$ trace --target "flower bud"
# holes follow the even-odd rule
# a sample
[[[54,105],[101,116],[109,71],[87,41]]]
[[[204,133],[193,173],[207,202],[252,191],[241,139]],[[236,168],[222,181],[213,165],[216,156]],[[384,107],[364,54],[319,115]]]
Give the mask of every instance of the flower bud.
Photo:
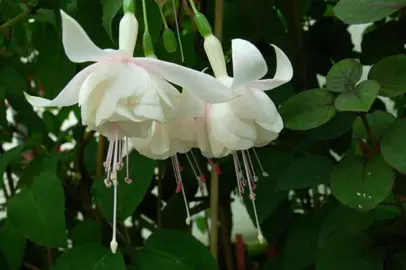
[[[204,39],[204,48],[209,61],[215,75],[218,78],[225,76],[227,76],[227,72],[225,59],[222,46],[220,42],[215,36],[211,34]]]
[[[194,18],[196,24],[199,32],[204,38],[212,34],[212,29],[210,24],[207,19],[202,13],[198,12],[196,12]]]
[[[154,50],[152,42],[152,39],[150,33],[147,31],[145,31],[143,35],[143,48],[145,56],[150,56],[154,55]]]
[[[119,48],[120,50],[124,50],[130,53],[132,57],[135,47],[137,38],[138,30],[138,22],[134,14],[127,12],[123,17],[120,22],[119,29]]]
[[[176,51],[177,49],[177,43],[176,38],[173,31],[171,29],[167,28],[166,28],[163,33],[163,37],[164,45],[167,51],[167,52],[172,53]]]

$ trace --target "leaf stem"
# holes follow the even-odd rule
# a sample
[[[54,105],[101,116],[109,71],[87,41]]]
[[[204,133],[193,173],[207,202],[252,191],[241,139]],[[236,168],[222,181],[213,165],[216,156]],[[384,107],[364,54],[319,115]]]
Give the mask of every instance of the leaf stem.
[[[157,2],[157,3],[160,13],[165,29],[169,28],[168,27],[167,21],[165,16],[163,12],[163,5],[162,5]]]
[[[2,32],[6,30],[8,28],[23,20],[28,17],[28,16],[31,12],[31,9],[28,9],[17,15],[0,26],[0,32]]]
[[[142,8],[143,12],[144,28],[144,32],[149,32],[148,23],[147,15],[146,6],[145,0],[142,0]]]
[[[361,113],[360,116],[367,133],[368,137],[371,142],[373,147],[377,154],[381,153],[380,152],[380,147],[378,141],[374,138],[372,130],[370,125],[367,119],[366,114],[367,113]]]
[[[194,14],[198,13],[198,11],[195,5],[194,0],[189,0],[190,5],[193,11],[193,13],[196,13]],[[217,0],[216,1],[217,3]]]

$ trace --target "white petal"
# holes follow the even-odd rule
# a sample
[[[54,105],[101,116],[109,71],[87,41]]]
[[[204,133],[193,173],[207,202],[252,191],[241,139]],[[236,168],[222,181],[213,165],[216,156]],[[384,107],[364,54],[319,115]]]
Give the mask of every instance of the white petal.
[[[164,159],[168,157],[170,152],[170,144],[168,132],[167,127],[156,122],[153,122],[151,129],[150,135],[145,139],[131,138],[130,140],[136,150],[143,155],[153,159]]]
[[[250,126],[247,122],[242,121],[234,114],[232,109],[226,104],[215,104],[211,107],[208,119],[208,131],[223,145],[227,148],[234,150],[243,150],[252,147],[256,137],[255,127],[251,124]]]
[[[204,156],[208,158],[212,158],[213,156],[211,153],[210,144],[207,131],[205,119],[202,117],[196,119],[195,124],[196,143],[202,154]]]
[[[80,107],[85,102],[92,93],[102,82],[102,81],[107,79],[108,78],[104,72],[103,72],[105,68],[105,65],[100,65],[99,63],[95,63],[92,71],[87,77],[84,81],[80,89],[79,95],[78,104]]]
[[[168,123],[169,125],[170,134],[171,138],[178,140],[193,142],[195,141],[195,120],[191,118],[187,119],[181,120],[170,122],[172,123]]]
[[[254,145],[257,147],[262,147],[268,144],[272,141],[276,139],[278,137],[279,133],[274,133],[274,132],[263,129],[260,127],[258,127],[257,130],[258,138]]]
[[[268,71],[266,62],[261,53],[253,44],[245,40],[241,39],[232,39],[232,51],[233,73],[233,87],[240,86],[257,80],[263,77]]]
[[[184,88],[178,100],[178,102],[175,109],[176,119],[181,119],[195,117],[203,117],[204,115],[204,102],[201,100],[196,96],[190,93],[190,91]]]
[[[231,105],[236,114],[243,118],[257,121],[264,122],[272,123],[275,121],[278,114],[277,108],[270,98],[263,91],[252,89],[247,91],[244,95],[230,102]]]
[[[109,78],[106,83],[106,89],[104,93],[103,97],[97,109],[96,116],[96,126],[100,124],[102,121],[106,120],[113,115],[119,101],[120,100],[127,98],[133,95],[136,90],[137,85],[131,84],[134,77],[132,70],[122,65],[117,66],[118,71],[114,74],[115,76]]]
[[[139,123],[144,121],[148,121],[148,119],[144,117],[139,117],[134,114],[133,110],[134,109],[130,106],[123,105],[119,102],[114,113],[109,119],[109,121],[116,122],[130,121],[132,122]]]
[[[118,122],[118,125],[121,131],[125,136],[130,137],[143,138],[147,138],[149,134],[149,131],[151,127],[152,123],[152,121],[135,122],[129,121],[127,122]]]
[[[79,23],[62,10],[61,9],[62,27],[62,40],[65,52],[67,56],[71,61],[76,63],[80,63],[88,61],[96,61],[101,59],[105,57],[111,57],[120,53],[118,51],[110,50],[103,50],[98,47],[93,43]]]
[[[81,86],[89,74],[94,68],[94,65],[90,65],[78,73],[67,85],[59,94],[55,99],[51,100],[39,97],[32,96],[25,93],[24,94],[28,102],[33,106],[43,107],[66,106],[70,106],[78,103],[79,94]]]
[[[134,61],[141,66],[147,69],[151,74],[187,89],[203,100],[209,103],[218,103],[228,101],[237,95],[213,77],[198,71],[167,62],[151,58],[134,58]]]
[[[264,122],[256,121],[257,124],[264,129],[271,131],[275,133],[280,133],[284,127],[283,120],[279,113],[278,114],[273,122]]]
[[[275,88],[288,82],[292,79],[293,75],[293,69],[291,63],[285,53],[275,45],[271,45],[274,47],[276,53],[277,67],[276,72],[273,79],[267,79],[255,81],[247,85],[250,87],[255,88],[261,90],[270,90]]]
[[[92,126],[96,126],[95,120],[96,118],[96,113],[97,109],[101,102],[105,93],[106,85],[105,81],[95,86],[95,88],[90,90],[89,91],[89,96],[91,93],[91,98],[86,98],[86,101],[81,105],[81,113],[82,123],[83,125]],[[88,90],[83,90],[84,87],[88,85],[84,83],[82,86],[81,91],[88,91]]]
[[[154,81],[151,81],[150,84],[144,93],[136,103],[133,110],[135,115],[162,122],[166,121],[162,106],[161,105],[160,97],[156,88],[157,87]]]

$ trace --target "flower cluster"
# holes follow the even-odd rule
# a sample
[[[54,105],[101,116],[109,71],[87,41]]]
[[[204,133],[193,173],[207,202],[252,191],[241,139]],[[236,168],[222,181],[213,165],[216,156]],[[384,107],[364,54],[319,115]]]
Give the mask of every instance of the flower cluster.
[[[261,79],[267,72],[267,65],[259,50],[247,40],[237,39],[232,40],[232,53],[233,77],[228,76],[222,46],[219,40],[210,33],[205,36],[204,47],[215,77],[183,66],[159,60],[153,54],[149,57],[133,57],[138,31],[138,22],[132,12],[126,12],[119,24],[119,49],[101,49],[94,44],[83,29],[72,17],[61,11],[63,29],[62,34],[64,50],[69,59],[74,63],[92,62],[74,77],[55,99],[50,100],[25,94],[27,99],[33,106],[69,106],[78,104],[81,112],[82,124],[109,138],[109,144],[105,166],[107,176],[105,182],[106,186],[114,186],[115,198],[117,194],[117,172],[123,168],[126,162],[127,177],[124,182],[131,183],[128,173],[128,155],[132,148],[151,159],[163,159],[172,158],[179,192],[183,190],[176,153],[186,153],[193,148],[198,148],[205,157],[209,158],[233,155],[240,193],[248,182],[250,197],[254,203],[255,196],[253,192],[255,179],[249,149],[266,145],[277,137],[283,126],[282,118],[273,102],[264,92],[275,88],[287,82],[292,78],[293,72],[289,59],[278,47],[274,46],[277,62],[277,69],[273,79]],[[111,249],[116,252],[115,221]],[[194,159],[193,154],[187,154],[188,159]],[[199,173],[200,181],[206,181]]]

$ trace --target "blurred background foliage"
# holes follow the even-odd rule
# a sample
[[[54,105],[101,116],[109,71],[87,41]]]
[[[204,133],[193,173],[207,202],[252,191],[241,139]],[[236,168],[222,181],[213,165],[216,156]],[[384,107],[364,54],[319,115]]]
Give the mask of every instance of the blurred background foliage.
[[[104,188],[101,164],[105,150],[105,140],[81,126],[80,112],[77,107],[40,110],[32,108],[24,98],[23,91],[52,99],[85,64],[72,64],[64,53],[61,42],[61,23],[59,9],[63,9],[79,22],[97,45],[103,48],[117,48],[118,23],[122,13],[120,0],[0,0],[0,174],[4,176],[0,182],[3,198],[0,208],[0,270],[26,269],[43,270],[155,269],[300,270],[310,269],[325,270],[355,269],[360,270],[406,270],[406,143],[406,122],[404,118],[406,83],[405,31],[406,27],[405,0],[223,0],[223,46],[228,56],[232,38],[244,38],[259,46],[269,65],[268,78],[275,73],[275,55],[269,44],[275,44],[284,50],[292,62],[296,74],[291,82],[267,93],[280,109],[286,128],[277,140],[257,151],[269,177],[260,179],[257,185],[257,207],[262,230],[268,244],[251,246],[231,234],[233,213],[230,205],[235,199],[236,184],[232,161],[228,158],[218,161],[220,166],[218,265],[208,249],[193,237],[184,221],[186,217],[182,197],[175,193],[176,185],[170,163],[153,161],[134,153],[130,156],[132,185],[120,185],[118,208],[120,253],[113,256],[107,248],[111,236],[112,190]],[[154,1],[147,0],[149,27],[158,58],[201,70],[209,66],[187,1],[175,1],[185,56],[183,64],[179,52],[169,53],[165,50],[162,37],[164,29],[158,7]],[[195,221],[202,232],[208,233],[209,196],[197,196],[198,186],[185,156],[180,155],[185,186],[192,213],[201,215]],[[354,43],[349,31],[349,24],[366,24],[360,50],[354,50]],[[198,7],[213,23],[216,17],[215,0],[196,0]],[[175,30],[174,10],[170,0],[163,9],[170,28]],[[207,161],[198,156],[200,165],[208,179]],[[139,34],[136,55],[142,56],[142,42]],[[252,217],[252,207],[248,198],[244,198],[248,212]],[[137,8],[137,17],[143,30],[141,9]],[[144,229],[153,233],[145,242]],[[369,72],[364,66],[373,66]]]

